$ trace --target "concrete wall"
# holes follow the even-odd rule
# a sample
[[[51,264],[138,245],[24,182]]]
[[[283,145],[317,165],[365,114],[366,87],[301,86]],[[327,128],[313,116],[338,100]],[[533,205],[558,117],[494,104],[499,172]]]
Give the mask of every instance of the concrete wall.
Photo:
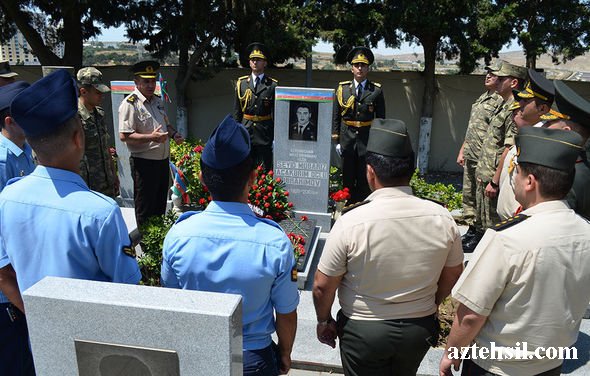
[[[483,75],[442,75],[437,77],[438,93],[434,108],[429,166],[430,171],[462,171],[456,164],[456,156],[463,140],[472,103],[483,91]],[[250,73],[245,69],[225,69],[211,75],[210,79],[199,81],[193,81],[189,88],[189,110],[188,127],[190,136],[206,140],[213,129],[225,116],[233,111],[234,99],[234,84],[238,77]],[[422,106],[423,80],[421,72],[373,72],[368,76],[371,80],[381,83],[385,93],[387,118],[399,118],[407,124],[415,149],[417,149],[419,119]],[[351,73],[347,71],[321,71],[313,71],[312,86],[320,88],[335,88],[338,82],[351,79]],[[304,70],[277,69],[266,72],[278,80],[280,86],[305,86],[305,74]],[[176,117],[175,102],[176,92],[175,85],[176,67],[163,67],[161,71],[168,83],[168,90],[173,103],[166,106],[172,122]],[[103,73],[105,81],[133,79],[127,67],[117,66],[98,67]],[[22,79],[31,82],[41,77],[41,67],[27,66],[14,66],[13,70],[20,74]],[[567,82],[572,88],[586,98],[590,98],[590,82]],[[110,96],[105,96],[104,107],[107,114],[111,113]],[[112,119],[108,117],[109,126],[112,126]]]

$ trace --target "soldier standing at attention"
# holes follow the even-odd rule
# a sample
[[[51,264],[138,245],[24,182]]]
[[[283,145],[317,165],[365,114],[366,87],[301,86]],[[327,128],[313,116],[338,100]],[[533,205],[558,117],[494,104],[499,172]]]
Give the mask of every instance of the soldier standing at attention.
[[[141,61],[132,66],[132,70],[134,74],[135,90],[123,100],[119,108],[119,136],[122,142],[126,143],[131,155],[130,162],[134,185],[134,200],[136,220],[139,228],[149,217],[164,214],[169,186],[169,140],[173,139],[178,145],[184,141],[180,133],[172,127],[166,114],[163,101],[155,94],[157,70],[161,67],[157,61]]]
[[[514,137],[516,133],[516,127],[512,117],[511,107],[514,102],[513,91],[522,88],[527,75],[526,68],[503,62],[500,70],[492,73],[496,76],[498,81],[496,91],[502,98],[503,102],[496,110],[490,119],[489,130],[482,143],[481,154],[476,167],[476,217],[475,222],[476,234],[463,244],[464,252],[473,252],[486,229],[500,222],[496,211],[500,174],[502,166],[498,163],[504,158],[508,150],[514,143]]]
[[[251,70],[251,74],[238,78],[236,86],[236,94],[233,118],[238,122],[243,124],[248,131],[251,141],[252,155],[257,165],[264,164],[265,171],[273,168],[273,156],[274,124],[273,117],[274,109],[275,91],[278,81],[265,74],[265,69],[267,65],[267,53],[263,44],[255,42],[246,47],[249,54],[249,63]]]
[[[81,175],[90,189],[104,194],[112,198],[116,197],[118,189],[118,180],[115,170],[114,162],[109,151],[110,140],[104,119],[104,111],[100,106],[104,94],[111,90],[102,82],[102,73],[94,67],[87,67],[79,70],[77,74],[77,80],[79,91],[78,111],[85,131],[85,153],[80,165]]]
[[[493,64],[486,67],[487,72],[484,83],[486,90],[472,105],[469,121],[464,142],[459,152],[457,159],[457,163],[464,168],[463,177],[463,220],[470,226],[467,232],[463,237],[463,241],[468,242],[476,233],[474,224],[476,213],[476,186],[475,171],[479,157],[480,157],[483,140],[489,131],[489,127],[490,119],[497,107],[502,103],[502,99],[496,92],[498,77],[492,73],[501,69],[502,60],[498,60]]]
[[[370,67],[374,60],[374,56],[370,49],[365,47],[354,47],[347,56],[347,60],[352,66],[353,80],[340,82],[337,88],[333,116],[332,139],[340,144],[342,152],[342,165],[343,185],[349,188],[351,193],[351,204],[365,199],[371,193],[367,182],[365,157],[371,122],[375,118],[385,118],[385,103],[382,89],[379,83],[369,81],[367,77]]]

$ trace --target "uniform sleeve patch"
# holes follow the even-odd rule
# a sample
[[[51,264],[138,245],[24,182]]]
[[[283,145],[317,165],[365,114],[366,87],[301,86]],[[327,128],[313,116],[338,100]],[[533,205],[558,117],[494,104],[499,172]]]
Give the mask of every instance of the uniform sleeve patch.
[[[134,94],[132,95],[127,98],[127,102],[132,103],[134,103],[137,99],[138,98],[136,94]]]
[[[130,246],[123,246],[122,248],[122,252],[128,256],[135,258],[136,256],[136,254],[135,249]]]
[[[497,231],[501,231],[513,226],[531,217],[526,215],[520,214],[517,215],[509,218],[496,225],[495,224],[494,230]]]

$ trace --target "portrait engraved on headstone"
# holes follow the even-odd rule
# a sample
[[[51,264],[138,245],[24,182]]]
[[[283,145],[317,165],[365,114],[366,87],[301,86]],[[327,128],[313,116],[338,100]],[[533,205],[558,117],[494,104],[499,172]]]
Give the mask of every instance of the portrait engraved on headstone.
[[[292,101],[290,103],[290,114],[289,139],[292,140],[317,141],[317,136],[318,102]]]

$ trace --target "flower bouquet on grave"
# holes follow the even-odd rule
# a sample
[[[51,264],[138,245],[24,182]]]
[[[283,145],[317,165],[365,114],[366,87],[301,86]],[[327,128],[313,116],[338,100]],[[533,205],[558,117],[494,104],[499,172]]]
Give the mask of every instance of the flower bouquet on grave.
[[[260,210],[265,218],[271,219],[278,222],[287,218],[289,212],[293,207],[293,203],[288,201],[289,192],[285,189],[285,185],[279,176],[276,179],[272,170],[265,173],[262,166],[258,166],[256,170],[257,175],[254,183],[249,193],[248,202]]]
[[[313,237],[316,230],[316,225],[314,220],[310,220],[306,215],[302,215],[298,218],[291,213],[289,213],[288,217],[280,222],[279,224],[283,230],[284,230],[292,244],[296,261],[298,271],[303,271],[306,263],[306,260],[313,242]]]
[[[344,188],[331,194],[330,197],[335,203],[335,216],[334,214],[335,219],[340,216],[343,209],[346,204],[347,200],[349,200],[351,196],[347,187],[344,187]]]
[[[201,141],[185,141],[185,143],[179,145],[171,144],[171,160],[175,162],[171,168],[174,180],[172,190],[175,196],[180,197],[183,205],[193,208],[204,209],[212,199],[210,194],[206,186],[202,185],[199,179],[200,167],[200,161],[203,149],[203,145]]]

